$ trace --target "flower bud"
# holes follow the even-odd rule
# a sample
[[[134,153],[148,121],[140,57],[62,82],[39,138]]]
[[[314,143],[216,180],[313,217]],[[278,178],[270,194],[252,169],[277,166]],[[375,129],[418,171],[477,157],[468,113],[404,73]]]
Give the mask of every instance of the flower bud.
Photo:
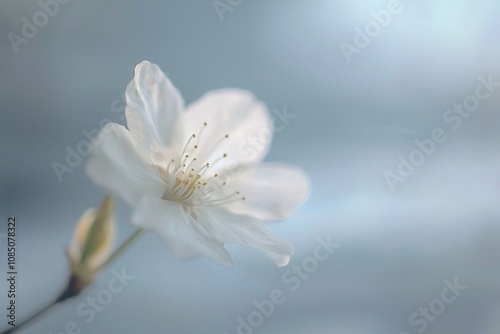
[[[107,196],[97,210],[93,209],[89,209],[84,213],[75,227],[72,243],[68,251],[68,255],[70,262],[72,273],[86,283],[90,283],[95,273],[99,270],[101,265],[105,262],[111,250],[113,235],[114,237],[114,224],[112,211],[113,205],[113,197]]]

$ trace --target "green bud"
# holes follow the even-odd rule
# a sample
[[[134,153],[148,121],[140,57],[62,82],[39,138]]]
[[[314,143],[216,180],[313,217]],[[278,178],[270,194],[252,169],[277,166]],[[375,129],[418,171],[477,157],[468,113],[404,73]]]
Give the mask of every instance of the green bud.
[[[113,197],[107,196],[97,210],[93,209],[88,210],[84,213],[75,227],[72,244],[69,249],[68,254],[70,260],[73,273],[85,280],[91,280],[95,273],[100,269],[100,265],[104,262],[110,253],[114,234],[114,224],[112,211],[113,207]]]

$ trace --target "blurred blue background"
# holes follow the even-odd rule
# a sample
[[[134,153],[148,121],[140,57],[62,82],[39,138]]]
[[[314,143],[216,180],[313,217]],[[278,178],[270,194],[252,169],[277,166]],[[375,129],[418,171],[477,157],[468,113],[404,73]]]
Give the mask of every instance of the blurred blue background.
[[[239,317],[246,320],[257,309],[253,302],[268,299],[274,289],[283,291],[287,299],[259,324],[240,333],[386,334],[441,333],[498,334],[500,326],[500,138],[499,87],[493,87],[491,95],[455,129],[443,117],[447,110],[473,96],[482,76],[500,82],[500,4],[496,1],[402,1],[384,28],[370,23],[380,11],[390,12],[391,1],[307,1],[289,0],[219,1],[219,14],[211,1],[69,1],[44,17],[42,4],[33,0],[1,1],[0,6],[0,83],[1,217],[4,234],[8,215],[18,218],[18,322],[48,302],[62,288],[67,271],[64,249],[69,243],[74,224],[87,208],[97,206],[106,193],[92,184],[84,173],[84,160],[59,180],[52,167],[54,161],[65,163],[68,147],[76,150],[79,142],[88,140],[84,133],[98,130],[107,119],[124,125],[122,97],[136,64],[145,59],[158,64],[180,90],[188,104],[210,89],[237,87],[250,90],[271,109],[286,110],[297,117],[276,135],[267,160],[296,164],[308,172],[312,181],[312,195],[291,220],[270,226],[276,234],[294,244],[296,251],[288,268],[278,268],[262,254],[247,248],[228,246],[236,265],[230,271],[206,260],[179,261],[171,255],[157,236],[148,234],[98,278],[85,295],[65,303],[21,333],[60,333],[71,320],[85,333],[238,333]],[[418,148],[414,141],[430,138],[434,129],[442,128],[447,138],[409,177],[391,189],[386,179],[387,172],[397,173],[401,158],[407,159]],[[88,323],[75,310],[88,296],[95,297],[113,276],[112,269],[123,270],[136,278]],[[281,276],[313,255],[318,239],[328,236],[341,246],[293,291]],[[425,320],[418,308],[438,305],[447,279],[468,287],[453,301]],[[355,47],[355,36],[372,24],[370,43],[347,58],[340,47],[346,42]],[[131,209],[118,200],[116,212],[120,227],[118,242],[133,232],[128,223]],[[22,38],[25,21],[41,23],[33,37],[11,41],[15,33]],[[5,268],[5,241],[1,241],[0,265]],[[5,285],[0,283],[2,310],[6,307]],[[7,324],[3,310],[1,328]]]

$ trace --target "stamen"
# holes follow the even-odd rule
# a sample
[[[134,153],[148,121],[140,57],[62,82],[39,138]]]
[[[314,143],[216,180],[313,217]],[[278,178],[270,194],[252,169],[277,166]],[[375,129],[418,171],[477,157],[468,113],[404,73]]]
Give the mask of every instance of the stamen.
[[[212,201],[207,201],[209,202],[202,204],[205,206],[217,206],[234,202],[242,200],[246,200],[246,198],[244,197],[238,197],[234,198],[240,193],[238,192],[234,192],[236,193],[233,193],[224,197],[216,199]]]
[[[160,168],[160,174],[164,181],[168,184],[168,188],[165,192],[162,198],[178,201],[190,206],[216,206],[246,199],[241,196],[239,191],[223,195],[216,189],[226,186],[226,182],[214,182],[219,175],[215,172],[212,176],[206,175],[208,170],[213,167],[222,160],[228,157],[228,153],[224,153],[212,162],[208,162],[200,166],[197,162],[197,158],[194,156],[200,145],[202,134],[208,122],[204,122],[198,133],[194,133],[189,137],[177,159],[172,159],[165,168]],[[229,134],[226,134],[216,142],[211,149],[203,152],[209,153],[214,151],[225,139],[229,138]],[[213,182],[209,183],[211,177]],[[192,140],[196,140],[195,144]]]
[[[225,136],[220,139],[215,144],[209,151],[210,152],[214,152],[216,148],[220,145],[221,142],[228,138],[229,138],[229,134],[225,134]]]

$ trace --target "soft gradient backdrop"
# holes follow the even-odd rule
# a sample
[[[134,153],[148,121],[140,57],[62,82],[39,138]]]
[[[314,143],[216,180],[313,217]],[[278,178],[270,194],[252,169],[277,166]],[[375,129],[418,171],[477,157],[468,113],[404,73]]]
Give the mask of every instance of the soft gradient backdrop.
[[[5,233],[7,217],[15,214],[18,220],[18,322],[53,298],[63,286],[67,269],[64,252],[76,221],[87,208],[98,205],[105,193],[91,183],[84,173],[84,161],[59,181],[51,166],[54,161],[65,163],[68,147],[74,149],[107,120],[124,124],[122,97],[136,64],[145,59],[158,64],[190,103],[212,88],[233,87],[248,89],[269,106],[297,116],[275,138],[267,160],[293,163],[307,171],[312,181],[312,196],[291,220],[270,226],[276,234],[294,244],[297,249],[289,267],[279,268],[259,252],[229,245],[236,266],[230,271],[204,259],[183,262],[173,258],[157,235],[148,234],[104,273],[85,294],[60,306],[40,321],[19,333],[62,333],[68,321],[76,322],[83,333],[237,333],[238,317],[246,319],[256,308],[253,302],[265,300],[275,288],[284,291],[286,298],[254,333],[291,334],[415,334],[424,326],[410,324],[409,316],[439,299],[448,278],[468,287],[444,311],[427,323],[424,333],[497,334],[500,327],[500,86],[455,131],[443,118],[445,112],[474,93],[480,76],[500,81],[500,2],[492,0],[401,1],[400,11],[371,41],[348,61],[340,49],[341,42],[353,44],[357,28],[362,29],[374,19],[372,11],[387,10],[389,1],[369,0],[360,1],[234,0],[221,20],[211,0],[153,1],[122,1],[72,0],[60,7],[16,53],[7,34],[21,34],[26,21],[44,18],[38,1],[0,1],[0,69],[1,233]],[[400,156],[407,158],[417,148],[413,141],[429,138],[435,128],[443,128],[448,139],[392,192],[383,173],[397,170]],[[113,268],[136,277],[89,323],[75,312],[79,304],[94,296],[111,280]],[[328,237],[341,246],[293,292],[281,275],[314,254],[318,239]],[[0,328],[6,328],[5,239],[1,239]],[[129,224],[130,209],[119,200],[115,209],[120,228],[118,242],[133,231]]]

